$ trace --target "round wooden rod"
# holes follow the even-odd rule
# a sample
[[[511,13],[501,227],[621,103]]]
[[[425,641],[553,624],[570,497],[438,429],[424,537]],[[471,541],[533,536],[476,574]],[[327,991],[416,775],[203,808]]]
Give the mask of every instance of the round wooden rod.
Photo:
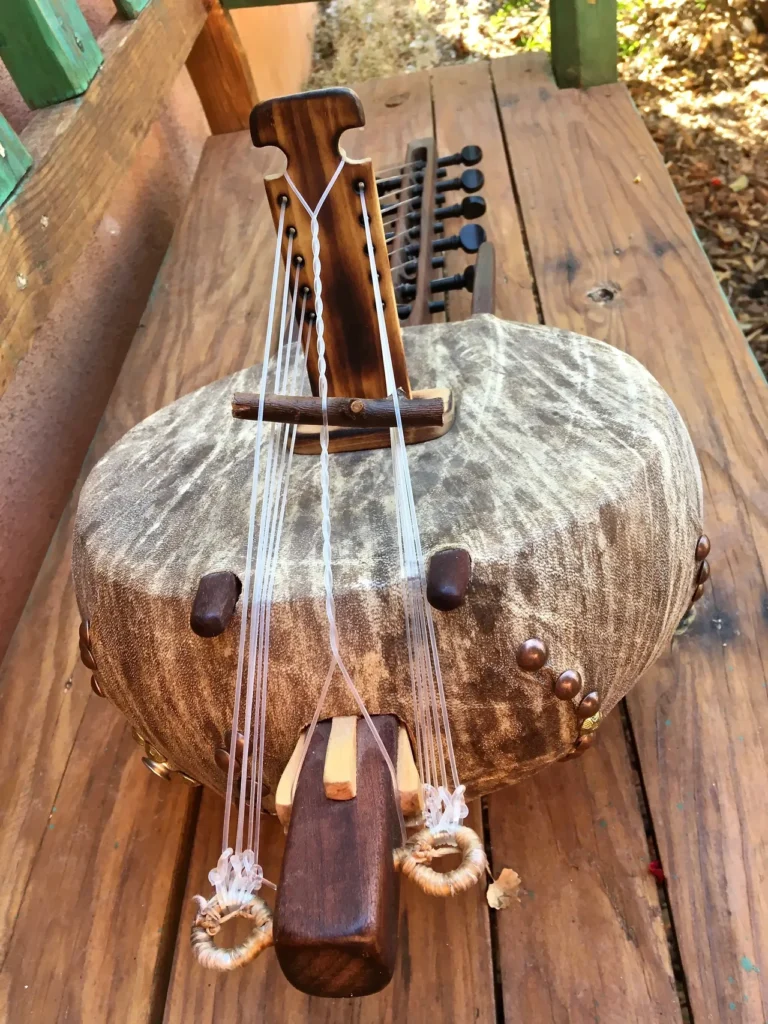
[[[330,426],[381,427],[396,427],[393,399],[389,398],[384,399],[329,397],[327,401],[328,422]],[[264,402],[264,421],[306,425],[322,425],[321,401],[319,397],[307,396],[267,395]],[[400,398],[399,403],[403,427],[442,426],[444,421],[444,406],[442,398]],[[235,418],[249,420],[258,420],[259,393],[235,393],[232,403],[232,413]]]

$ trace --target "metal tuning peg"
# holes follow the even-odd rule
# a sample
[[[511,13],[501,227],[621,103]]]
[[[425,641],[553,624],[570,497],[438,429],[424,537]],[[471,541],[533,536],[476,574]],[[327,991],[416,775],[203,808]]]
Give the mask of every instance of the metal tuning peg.
[[[486,233],[482,226],[475,224],[467,224],[462,227],[459,233],[442,239],[438,239],[433,242],[433,251],[437,253],[448,250],[462,249],[466,253],[473,254],[477,252],[482,244],[486,239]]]
[[[480,162],[483,155],[482,150],[479,146],[471,145],[467,145],[459,152],[439,158],[437,161],[437,167],[442,168],[462,164],[466,166],[472,166]]]
[[[441,269],[445,267],[445,256],[438,256],[432,257],[431,261],[431,265],[433,269]]]
[[[462,172],[459,177],[449,179],[439,182],[436,186],[436,193],[445,192],[460,189],[468,193],[476,193],[484,186],[484,175],[478,168],[470,168]]]
[[[469,292],[473,292],[475,271],[475,267],[472,265],[466,268],[463,273],[457,274],[447,277],[435,279],[430,282],[430,291],[433,293],[440,292],[444,292],[466,288]]]
[[[399,299],[412,300],[416,298],[417,288],[415,284],[409,283],[401,283],[396,286],[396,290]]]
[[[483,197],[475,195],[468,195],[459,203],[434,210],[434,216],[440,221],[456,217],[461,217],[467,220],[473,220],[485,214],[486,210],[486,203]]]
[[[433,300],[428,303],[429,312],[432,314],[439,313],[444,313],[446,309],[446,305],[444,300]]]
[[[401,321],[408,319],[412,311],[412,304],[398,304],[397,309],[398,317]]]

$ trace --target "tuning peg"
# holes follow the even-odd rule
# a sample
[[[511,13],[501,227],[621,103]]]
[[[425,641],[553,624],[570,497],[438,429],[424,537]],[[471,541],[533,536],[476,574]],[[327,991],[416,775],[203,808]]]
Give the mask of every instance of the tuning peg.
[[[436,192],[444,192],[461,189],[468,193],[474,193],[479,191],[484,185],[484,175],[478,168],[471,168],[466,170],[458,177],[444,180],[436,185]]]
[[[434,216],[440,221],[455,217],[461,217],[467,220],[473,220],[485,214],[486,210],[486,203],[483,197],[475,195],[468,195],[459,203],[434,210]]]
[[[399,297],[403,299],[416,299],[417,290],[416,285],[411,283],[401,283],[397,285],[395,290],[399,293]]]
[[[445,256],[437,256],[431,258],[431,265],[433,269],[444,268],[445,264]]]
[[[462,227],[459,233],[433,242],[433,252],[439,252],[461,248],[465,252],[471,254],[476,253],[486,238],[486,233],[482,226],[475,224],[467,224]]]
[[[400,320],[406,320],[410,316],[412,309],[412,304],[398,304],[397,309],[398,316]]]
[[[406,279],[404,280],[412,279],[418,269],[418,260],[413,259],[399,265],[395,268],[401,273],[401,279]]]
[[[445,312],[446,305],[444,300],[433,300],[428,303],[429,312],[432,314]]]
[[[467,166],[471,166],[480,162],[483,155],[482,150],[479,146],[469,145],[462,148],[460,152],[439,158],[436,165],[440,168],[444,168],[460,164]]]
[[[463,273],[447,277],[435,279],[430,282],[430,288],[431,292],[443,292],[465,288],[472,293],[474,285],[474,278],[475,270],[474,266],[468,266]]]
[[[380,196],[388,192],[396,190],[401,186],[403,179],[402,177],[392,177],[390,178],[377,179],[377,191]]]

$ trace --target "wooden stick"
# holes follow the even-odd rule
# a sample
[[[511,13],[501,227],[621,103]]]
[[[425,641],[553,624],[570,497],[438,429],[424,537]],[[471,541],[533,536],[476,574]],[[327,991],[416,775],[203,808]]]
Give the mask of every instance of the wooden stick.
[[[398,731],[398,742],[396,771],[399,796],[402,813],[407,818],[420,814],[424,807],[421,784],[414,758],[410,741],[406,727],[401,724]]]
[[[357,794],[357,716],[341,716],[332,718],[330,734],[326,750],[323,774],[323,784],[326,797],[333,800],[352,800]]]
[[[275,795],[275,810],[282,827],[287,828],[290,820],[293,800],[294,781],[296,777],[305,739],[305,730],[302,730],[292,753],[279,781]]]
[[[382,399],[329,397],[327,401],[329,426],[378,427],[383,428],[396,426],[393,400],[389,398]],[[321,398],[309,396],[267,395],[264,402],[264,420],[270,422],[281,422],[315,426],[322,424]],[[444,404],[441,398],[401,398],[399,402],[402,422],[405,427],[439,427],[444,425]],[[255,393],[235,393],[232,403],[232,414],[236,419],[257,420],[260,396]]]

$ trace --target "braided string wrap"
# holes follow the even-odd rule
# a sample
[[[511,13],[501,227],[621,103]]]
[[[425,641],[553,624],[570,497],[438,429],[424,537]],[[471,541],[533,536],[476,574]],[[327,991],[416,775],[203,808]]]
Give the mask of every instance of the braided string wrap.
[[[406,877],[412,880],[426,893],[433,896],[454,896],[472,887],[483,877],[487,869],[487,859],[481,840],[473,830],[464,825],[441,831],[426,828],[412,836],[404,847],[395,850],[395,867]],[[462,856],[461,864],[449,872],[438,872],[429,865],[435,856],[444,854],[446,847],[455,847]]]
[[[194,897],[198,904],[198,912],[192,925],[191,942],[193,951],[201,966],[222,972],[233,970],[251,961],[266,948],[273,945],[272,912],[262,898],[249,892],[235,890],[228,899],[221,900],[217,893],[208,902],[199,896]],[[234,917],[241,917],[253,921],[254,927],[247,939],[235,946],[226,948],[217,946],[213,938],[219,931],[223,922]]]

